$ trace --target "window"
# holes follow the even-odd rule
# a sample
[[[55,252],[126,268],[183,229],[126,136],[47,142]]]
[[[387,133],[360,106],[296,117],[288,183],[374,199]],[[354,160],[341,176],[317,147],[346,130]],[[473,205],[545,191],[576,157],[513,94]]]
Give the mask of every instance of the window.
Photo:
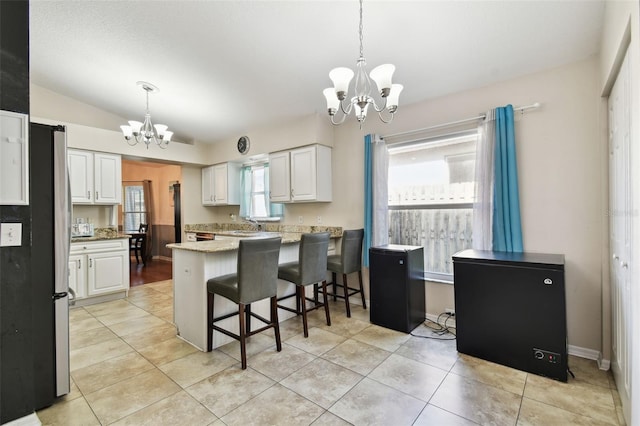
[[[240,214],[241,217],[261,220],[279,220],[283,214],[283,208],[281,204],[272,204],[269,200],[269,167],[267,163],[261,163],[259,164],[249,165],[242,167],[242,177],[241,182],[243,195],[241,199]]]
[[[126,231],[137,231],[141,223],[146,223],[147,212],[146,210],[144,198],[144,187],[140,184],[128,184],[124,186],[123,219],[123,229]]]
[[[405,144],[393,145],[389,147],[389,167],[388,180],[390,244],[415,245],[424,246],[425,254],[425,272],[429,279],[452,281],[453,270],[451,256],[457,252],[471,247],[473,202],[475,185],[474,178],[477,131],[454,134]]]

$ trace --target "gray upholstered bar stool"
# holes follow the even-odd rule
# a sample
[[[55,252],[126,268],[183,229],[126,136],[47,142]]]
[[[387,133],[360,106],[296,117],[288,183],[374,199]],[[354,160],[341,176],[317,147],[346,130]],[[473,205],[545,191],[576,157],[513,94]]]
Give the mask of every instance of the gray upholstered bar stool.
[[[329,309],[327,301],[326,276],[326,270],[327,254],[330,234],[327,232],[322,233],[312,233],[302,234],[299,249],[299,260],[281,265],[278,269],[278,278],[288,281],[296,285],[296,293],[282,297],[277,299],[280,301],[292,297],[296,297],[296,310],[279,304],[279,308],[293,312],[303,317],[303,324],[304,336],[308,338],[308,333],[307,312],[324,306],[327,325],[331,325]],[[313,298],[307,298],[305,294],[305,286],[318,283],[322,281],[323,294],[324,296],[322,304]],[[313,302],[313,307],[307,308],[307,301]]]
[[[336,297],[345,298],[346,311],[347,317],[351,317],[349,297],[360,292],[361,295],[363,308],[366,309],[365,295],[364,294],[361,268],[362,262],[362,250],[364,231],[362,228],[355,230],[347,230],[343,231],[340,254],[328,256],[327,264],[327,268],[332,274],[332,287],[333,293],[329,294],[336,300]],[[359,289],[348,286],[347,275],[358,271],[359,285]],[[337,283],[336,278],[337,274],[342,274],[342,284]],[[338,294],[337,288],[340,284],[343,288],[343,295]]]
[[[212,334],[214,330],[218,331],[240,341],[242,370],[247,367],[245,338],[270,328],[274,328],[277,351],[281,351],[281,344],[277,310],[277,291],[278,263],[281,241],[280,237],[273,238],[240,240],[239,245],[237,263],[237,273],[212,278],[207,281],[208,300],[207,317],[208,324],[207,351],[212,351]],[[238,311],[214,318],[214,298],[216,294],[224,297],[238,304]],[[271,298],[270,320],[266,319],[261,316],[251,312],[251,303],[267,298]],[[239,334],[237,335],[214,324],[235,315],[239,315]],[[267,325],[251,332],[250,320],[253,316]]]

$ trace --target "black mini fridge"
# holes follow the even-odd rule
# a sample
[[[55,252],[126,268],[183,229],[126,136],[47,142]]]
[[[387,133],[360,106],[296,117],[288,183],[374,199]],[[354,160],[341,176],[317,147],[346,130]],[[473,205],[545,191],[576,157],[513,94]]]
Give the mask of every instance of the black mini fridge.
[[[370,296],[370,321],[374,324],[406,333],[410,332],[425,320],[424,247],[400,245],[386,245],[369,248]]]
[[[564,256],[559,254],[517,253],[466,250],[453,255],[457,351],[525,371],[567,382],[567,348],[564,270]]]

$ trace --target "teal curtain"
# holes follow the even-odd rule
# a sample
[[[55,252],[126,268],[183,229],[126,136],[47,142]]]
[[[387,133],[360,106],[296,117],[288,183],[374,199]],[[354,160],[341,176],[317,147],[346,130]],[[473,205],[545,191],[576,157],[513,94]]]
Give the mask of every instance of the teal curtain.
[[[493,223],[492,227],[493,239],[492,249],[496,251],[515,252],[523,252],[523,244],[521,226],[515,140],[513,109],[512,104],[505,107],[496,108],[495,134],[494,181],[494,190]]]
[[[268,191],[265,198],[266,204],[266,211],[269,212],[270,217],[283,217],[284,213],[282,212],[284,211],[283,204],[279,203],[270,203]],[[264,175],[265,181],[265,188],[267,192],[270,188],[269,183],[270,185],[269,177],[270,175],[269,170],[269,166],[267,163],[265,166],[265,171]]]
[[[365,135],[364,142],[365,153],[364,156],[364,191],[365,195],[364,212],[364,228],[363,251],[363,265],[368,268],[369,264],[369,249],[371,246],[373,231],[373,184],[372,143],[372,135]]]
[[[240,206],[239,215],[242,219],[250,216],[251,206],[251,166],[245,166],[241,168],[241,180],[240,184],[241,189]]]

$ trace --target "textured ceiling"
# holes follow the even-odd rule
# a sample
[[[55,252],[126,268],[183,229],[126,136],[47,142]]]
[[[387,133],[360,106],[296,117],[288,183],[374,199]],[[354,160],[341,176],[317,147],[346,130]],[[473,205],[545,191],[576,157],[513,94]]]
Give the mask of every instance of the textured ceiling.
[[[35,84],[130,119],[143,119],[145,96],[135,81],[146,80],[160,87],[160,93],[149,96],[153,122],[167,124],[180,139],[213,142],[237,136],[259,125],[282,122],[315,112],[326,113],[322,90],[331,85],[327,72],[338,65],[353,68],[358,55],[358,1],[31,1],[31,79]],[[364,51],[369,70],[382,63],[396,64],[395,82],[403,84],[399,113],[404,105],[489,84],[584,59],[598,51],[604,8],[603,1],[369,1],[364,2]]]

